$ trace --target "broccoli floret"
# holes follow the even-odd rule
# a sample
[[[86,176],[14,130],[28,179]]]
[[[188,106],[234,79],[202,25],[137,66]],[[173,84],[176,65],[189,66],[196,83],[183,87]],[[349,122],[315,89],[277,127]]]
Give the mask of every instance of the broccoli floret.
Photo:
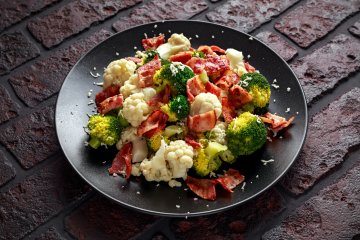
[[[267,132],[266,128],[264,124],[258,117],[254,115],[249,112],[244,112],[236,118],[231,121],[226,130],[226,137],[229,149],[235,157],[242,155],[249,155],[253,153],[264,145],[266,141],[267,136]]]
[[[173,113],[170,109],[169,104],[166,104],[160,107],[161,111],[162,111],[166,114],[168,115],[168,121],[172,122],[176,122],[178,119],[174,111]]]
[[[181,95],[179,95],[175,97],[169,102],[169,107],[171,112],[175,113],[177,118],[181,120],[182,119],[186,118],[188,115],[190,110],[190,106],[186,96]]]
[[[193,163],[193,168],[198,175],[203,177],[209,175],[210,173],[215,171],[219,169],[222,163],[221,159],[219,158],[219,154],[224,151],[227,150],[227,147],[218,143],[214,142],[209,142],[206,148],[201,148],[197,150],[198,152],[197,156],[194,158]]]
[[[156,72],[153,78],[154,80],[155,87],[161,89],[167,85],[165,84],[170,84],[170,87],[172,95],[175,96],[180,94],[182,95],[186,95],[186,86],[187,80],[193,77],[194,77],[194,73],[191,68],[183,64],[179,63],[173,63],[169,64],[166,64],[161,67],[161,69]]]
[[[239,84],[245,89],[247,90],[252,97],[252,101],[244,106],[243,107],[244,111],[254,112],[254,111],[259,114],[264,112],[265,110],[265,113],[269,104],[271,92],[270,85],[266,78],[261,74],[257,72],[252,72],[254,73],[246,73],[241,76]]]
[[[118,116],[120,123],[121,127],[124,128],[128,127],[130,125],[129,123],[124,116],[123,113],[122,109],[118,112]]]
[[[229,149],[228,149],[224,151],[219,154],[220,159],[223,161],[231,164],[235,162],[236,160],[235,156],[232,153]]]
[[[157,55],[159,56],[158,52],[155,50],[149,49],[151,50],[148,50],[146,51],[142,60],[142,63],[145,64],[149,62]]]
[[[104,144],[110,146],[116,144],[119,140],[122,129],[119,119],[115,116],[105,115],[107,116],[96,115],[92,115],[89,119],[87,127],[88,127],[90,136],[89,144],[92,148],[97,149],[100,145]]]
[[[203,52],[199,51],[194,51],[192,55],[192,57],[203,58],[207,57],[206,56]]]
[[[148,139],[148,138],[146,139],[148,147],[154,151],[156,151],[160,148],[161,144],[161,140],[163,139],[162,133],[163,135],[163,131],[158,131],[153,135],[152,136],[152,137]]]

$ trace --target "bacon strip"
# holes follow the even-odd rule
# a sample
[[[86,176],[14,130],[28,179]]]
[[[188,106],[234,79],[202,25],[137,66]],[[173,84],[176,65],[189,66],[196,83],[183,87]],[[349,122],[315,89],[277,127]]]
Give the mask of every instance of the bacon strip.
[[[225,50],[215,45],[211,45],[213,46],[210,46],[211,50],[216,53],[220,55],[224,55],[225,54]]]
[[[231,70],[226,70],[221,77],[217,79],[214,81],[216,85],[217,86],[226,91],[232,86],[238,84],[240,80],[238,75],[234,72]]]
[[[185,182],[190,189],[198,196],[204,199],[211,200],[215,200],[216,198],[216,192],[215,187],[217,183],[215,180],[207,179],[198,179],[188,176],[187,177],[185,181]]]
[[[245,69],[248,71],[246,72],[252,73],[256,71],[256,69],[247,62],[244,63]]]
[[[229,61],[226,57],[222,56],[212,56],[214,57],[209,57],[205,59],[205,70],[210,78],[215,79],[223,73],[230,68],[229,65]]]
[[[123,103],[123,98],[122,94],[118,94],[118,95],[113,96],[106,99],[99,104],[98,108],[98,112],[102,114],[105,114],[114,109],[116,109],[120,107],[122,107]]]
[[[207,92],[211,93],[217,96],[218,97],[219,97],[221,93],[221,89],[209,81],[205,84],[206,93]]]
[[[120,86],[116,85],[112,85],[108,87],[100,92],[96,94],[95,100],[96,106],[100,106],[98,105],[103,101],[108,98],[116,95],[119,94],[120,90]]]
[[[235,108],[239,108],[247,103],[248,103],[252,101],[252,96],[244,89],[239,85],[235,85],[231,87],[229,91],[229,99],[232,103],[232,104]]]
[[[165,39],[164,35],[160,35],[157,37],[142,39],[142,45],[145,50],[154,49],[155,49],[159,46],[165,43]]]
[[[167,104],[169,102],[170,98],[171,91],[170,90],[170,86],[167,84],[165,88],[161,91],[155,95],[147,102],[150,107],[160,108],[163,104]]]
[[[223,177],[220,177],[214,180],[220,184],[223,188],[229,192],[233,192],[233,189],[244,181],[245,177],[244,176],[240,174],[238,170],[232,169],[231,168],[227,171],[226,171]]]
[[[213,110],[208,112],[188,117],[187,123],[189,130],[196,132],[204,132],[210,130],[214,128],[216,123],[216,119],[217,119],[215,110]]]
[[[157,54],[152,60],[144,65],[137,69],[137,72],[139,76],[139,86],[142,88],[148,87],[153,85],[153,77],[156,71],[160,69],[161,67],[161,61],[158,57]]]
[[[131,61],[135,63],[136,64],[140,63],[143,61],[139,58],[135,57],[126,57],[125,59],[129,61]]]
[[[189,102],[192,102],[196,96],[202,93],[206,92],[205,86],[203,84],[198,75],[197,75],[191,79],[187,81],[187,87],[186,85],[187,90],[187,94]]]
[[[216,55],[210,46],[206,45],[201,45],[203,46],[199,46],[197,50],[197,51],[202,52],[207,56],[210,56],[208,57],[215,55]]]
[[[294,116],[291,117],[287,120],[283,117],[272,114],[269,112],[268,112],[261,117],[260,117],[263,122],[266,123],[270,124],[270,129],[275,132],[277,132],[287,127],[292,123],[295,118]]]
[[[108,169],[109,174],[113,175],[114,174],[120,174],[124,176],[127,180],[130,177],[132,168],[131,162],[132,158],[132,147],[133,149],[132,142],[131,142],[125,144],[117,154],[114,160],[113,160],[111,168]]]
[[[237,115],[230,103],[227,96],[225,96],[221,98],[222,109],[222,113],[225,121],[226,123],[230,123],[236,116]]]
[[[192,137],[194,136],[188,135],[186,136],[185,137],[185,142],[189,145],[193,147],[195,149],[201,148],[203,146]]]
[[[205,66],[205,59],[196,57],[192,57],[190,60],[185,63],[188,66],[193,70],[195,74],[199,74],[204,70]]]
[[[184,52],[180,52],[176,54],[169,57],[169,60],[172,62],[180,62],[184,64],[189,61],[192,57],[192,52],[190,51],[186,51]]]
[[[168,115],[164,113],[160,110],[155,110],[150,114],[146,120],[141,123],[137,130],[138,137],[139,136],[146,136],[147,138],[151,138],[156,132],[156,131],[164,129],[166,126],[166,122],[168,119]]]

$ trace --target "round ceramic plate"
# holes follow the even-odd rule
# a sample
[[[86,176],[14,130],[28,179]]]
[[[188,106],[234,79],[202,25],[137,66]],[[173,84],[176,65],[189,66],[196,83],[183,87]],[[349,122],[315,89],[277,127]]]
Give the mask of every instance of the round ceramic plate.
[[[165,21],[138,26],[116,34],[99,44],[86,54],[73,68],[65,80],[58,97],[56,109],[56,128],[59,141],[65,155],[78,174],[95,189],[111,199],[127,207],[144,212],[158,215],[183,217],[209,214],[225,210],[243,203],[262,193],[280,179],[290,167],[298,155],[305,138],[307,126],[307,109],[304,94],[296,77],[285,61],[263,43],[247,34],[227,27],[199,21]],[[258,70],[267,77],[271,84],[275,78],[280,87],[276,89],[272,87],[272,94],[269,108],[272,113],[276,113],[287,118],[295,116],[293,124],[271,142],[267,142],[265,147],[252,156],[239,160],[235,166],[245,177],[246,184],[241,184],[231,194],[217,189],[217,200],[211,201],[197,199],[195,194],[186,189],[186,184],[178,188],[170,188],[166,183],[148,182],[142,177],[131,177],[128,182],[120,176],[116,177],[109,176],[108,170],[116,153],[115,149],[94,151],[83,145],[89,139],[84,130],[88,120],[88,115],[94,114],[94,105],[87,105],[97,92],[101,91],[101,87],[94,85],[94,82],[102,82],[103,70],[111,61],[136,54],[134,48],[141,49],[141,41],[145,35],[151,37],[160,33],[165,34],[167,40],[172,33],[182,33],[191,39],[192,47],[196,48],[201,45],[217,45],[224,49],[233,48],[242,51],[246,59]],[[274,162],[264,165],[262,160],[274,159]],[[99,73],[102,77],[94,78],[90,73]],[[88,99],[88,92],[93,88],[93,95]]]

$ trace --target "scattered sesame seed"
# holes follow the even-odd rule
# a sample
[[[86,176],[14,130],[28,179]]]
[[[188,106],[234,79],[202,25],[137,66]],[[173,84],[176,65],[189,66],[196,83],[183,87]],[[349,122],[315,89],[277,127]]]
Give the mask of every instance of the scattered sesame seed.
[[[95,83],[94,81],[94,85],[101,86],[103,85],[103,82]]]
[[[279,136],[279,139],[283,139],[283,136]]]
[[[171,33],[171,30],[168,30],[169,33]]]
[[[160,21],[163,23],[166,21],[164,20]]]
[[[136,194],[140,195],[140,191],[137,191]]]
[[[274,78],[273,83],[276,83],[278,81],[275,79]]]
[[[147,34],[145,32],[144,34],[145,38],[148,38]]]
[[[114,172],[112,176],[114,177],[119,176],[115,173]]]
[[[281,86],[274,84],[272,84],[270,85],[276,89],[277,89]]]
[[[92,91],[89,91],[87,95],[88,98],[90,98],[92,94]]]
[[[189,40],[192,40],[191,36],[190,38],[189,36]]]
[[[180,208],[180,205],[176,205],[176,208]]]
[[[187,217],[189,216],[185,216],[185,219],[189,218]]]
[[[214,40],[215,36],[214,35],[211,36]]]
[[[288,107],[285,112],[287,113],[290,112],[290,108]]]
[[[224,33],[223,29],[221,32],[222,33]]]
[[[195,198],[192,199],[195,201],[197,201],[199,199],[195,197]]]
[[[94,104],[94,101],[92,100],[91,99],[88,103],[88,105],[90,105]]]
[[[199,38],[199,35],[196,34],[195,37],[198,38]]]
[[[84,141],[84,146],[88,146],[90,144],[86,141]]]
[[[254,183],[252,182],[251,180],[250,184]]]
[[[117,56],[121,55],[117,52],[115,53],[116,55]]]
[[[158,27],[155,23],[154,28],[156,29]]]
[[[251,56],[249,53],[247,56],[248,60]]]
[[[291,88],[289,86],[287,89],[287,92],[290,92]]]
[[[297,116],[299,113],[300,112],[296,112]]]
[[[275,104],[276,100],[276,99],[274,99],[273,101]]]
[[[102,164],[106,164],[106,161],[103,161]]]
[[[261,161],[265,167],[268,163],[274,162],[274,159],[271,159],[267,160],[261,160]]]
[[[259,175],[256,175],[255,178],[259,178]]]
[[[92,77],[96,78],[101,76],[100,75],[99,73],[93,74],[90,70],[90,75],[91,73]]]
[[[137,48],[138,47],[134,46],[134,50],[137,50]]]
[[[251,36],[250,35],[249,40],[253,40],[253,37]]]
[[[272,139],[269,137],[267,137],[267,140],[270,142],[272,142]]]
[[[244,193],[246,182],[244,182],[241,188],[241,189]]]
[[[93,67],[93,69],[95,72],[97,68],[95,67]]]
[[[159,182],[157,185],[156,183],[156,187],[159,187],[160,186]]]
[[[206,206],[207,207],[209,207],[208,203]]]
[[[184,188],[184,191],[188,191],[188,188]]]

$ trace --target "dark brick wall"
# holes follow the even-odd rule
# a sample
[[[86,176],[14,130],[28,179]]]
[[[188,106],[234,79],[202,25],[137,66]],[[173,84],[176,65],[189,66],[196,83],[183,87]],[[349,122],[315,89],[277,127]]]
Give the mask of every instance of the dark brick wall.
[[[360,190],[359,186],[360,166],[360,113],[358,109],[360,105],[360,2],[356,0],[290,0],[282,1],[246,0],[242,1],[228,0],[142,0],[111,1],[99,0],[29,0],[0,1],[0,219],[0,239],[155,239],[360,239]],[[209,216],[179,219],[151,216],[129,210],[106,199],[88,186],[68,164],[59,147],[54,127],[54,108],[57,95],[64,79],[78,59],[94,46],[114,33],[139,24],[168,19],[195,19],[223,24],[251,34],[266,43],[289,63],[302,84],[307,98],[310,117],[308,134],[299,158],[284,178],[274,187],[255,199],[231,210]]]

